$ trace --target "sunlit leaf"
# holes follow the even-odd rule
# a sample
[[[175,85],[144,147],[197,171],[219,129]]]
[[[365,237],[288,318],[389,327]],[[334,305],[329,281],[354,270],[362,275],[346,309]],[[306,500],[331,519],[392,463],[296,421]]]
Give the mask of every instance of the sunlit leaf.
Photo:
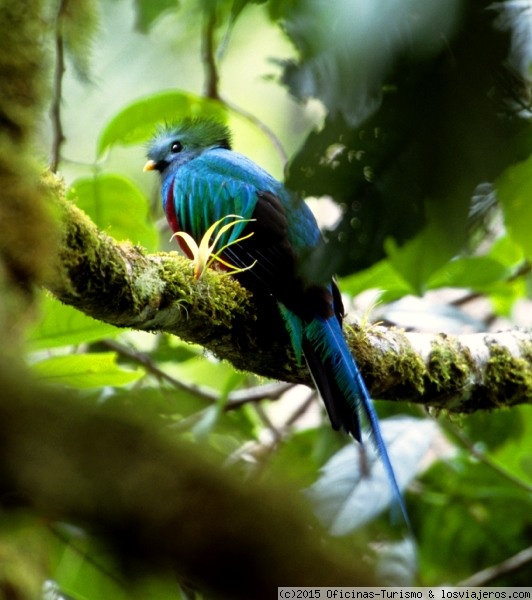
[[[362,471],[359,450],[354,444],[347,445],[330,459],[322,469],[322,476],[306,491],[318,516],[327,527],[332,535],[346,535],[378,515],[392,503],[392,491],[387,474],[376,451],[372,446],[371,441],[367,440],[365,445],[369,472],[366,476]],[[399,488],[402,492],[419,470],[420,463],[436,435],[437,427],[433,421],[404,417],[381,420],[381,430],[395,474]]]
[[[156,126],[165,121],[170,122],[180,118],[193,116],[212,117],[224,120],[226,113],[224,108],[219,102],[182,91],[170,90],[151,95],[133,102],[124,108],[109,121],[100,135],[97,147],[98,158],[113,145],[129,146],[145,142],[153,133]]]
[[[87,213],[99,228],[105,231],[118,240],[123,240],[127,239],[148,249],[152,250],[156,249],[158,241],[158,234],[153,224],[148,222],[148,204],[145,197],[133,182],[124,177],[113,174],[100,174],[93,177],[82,178],[75,181],[68,191],[68,198],[74,201],[76,205]]]
[[[235,380],[235,374],[237,377],[237,382],[241,384],[245,380],[249,379],[251,375],[236,370],[228,361],[220,362],[208,360],[201,356],[196,356],[184,362],[175,362],[171,361],[164,364],[164,369],[175,377],[196,385],[207,387],[213,390],[217,390],[223,394],[236,387]],[[228,391],[228,385],[232,386]]]
[[[43,295],[40,307],[41,319],[29,334],[28,341],[31,350],[40,350],[91,342],[104,338],[119,335],[123,330],[101,321],[97,321],[74,308],[63,304],[49,294]]]
[[[116,353],[109,353],[98,353],[72,354],[47,358],[32,365],[32,369],[39,381],[49,384],[56,384],[81,388],[85,388],[109,386],[121,386],[137,380],[145,374],[140,370],[135,371],[123,369],[116,364]]]
[[[472,257],[462,257],[448,262],[431,276],[427,283],[427,287],[433,289],[441,287],[462,287],[477,290],[502,279],[509,275],[509,269],[504,265],[492,258],[484,256],[476,256]]]
[[[488,255],[492,258],[507,266],[511,266],[516,265],[524,259],[524,255],[521,246],[514,241],[509,235],[505,235],[496,240],[491,247]]]
[[[340,287],[342,291],[354,296],[368,289],[377,289],[382,290],[381,301],[392,301],[405,295],[413,293],[413,289],[403,277],[394,269],[389,260],[385,259],[378,262],[368,268],[346,277],[340,279]]]

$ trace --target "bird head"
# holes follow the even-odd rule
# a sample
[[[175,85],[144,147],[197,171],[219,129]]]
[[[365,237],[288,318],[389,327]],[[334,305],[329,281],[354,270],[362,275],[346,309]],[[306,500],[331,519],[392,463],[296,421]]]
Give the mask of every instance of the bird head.
[[[230,149],[230,132],[225,125],[217,121],[209,119],[186,119],[178,123],[161,125],[148,146],[148,160],[144,167],[144,171],[156,170],[163,174],[169,167],[173,171],[183,164],[192,160],[209,149],[218,148]]]

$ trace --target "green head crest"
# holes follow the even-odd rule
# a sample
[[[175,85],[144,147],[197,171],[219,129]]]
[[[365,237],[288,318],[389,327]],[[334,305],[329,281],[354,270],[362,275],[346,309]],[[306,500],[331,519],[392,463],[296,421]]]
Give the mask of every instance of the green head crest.
[[[220,148],[231,149],[230,131],[225,125],[213,119],[189,118],[177,122],[161,125],[148,146],[148,156],[149,160],[144,170],[158,170],[162,172],[172,163],[177,166],[192,159],[208,149],[213,148]]]

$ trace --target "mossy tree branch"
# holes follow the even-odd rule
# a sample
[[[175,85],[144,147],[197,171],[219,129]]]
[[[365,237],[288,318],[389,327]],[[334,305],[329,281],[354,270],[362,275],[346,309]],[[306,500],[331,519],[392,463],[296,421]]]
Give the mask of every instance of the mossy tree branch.
[[[313,518],[299,493],[288,485],[266,486],[256,481],[251,484],[201,453],[198,445],[165,438],[158,427],[132,420],[131,415],[101,410],[56,389],[33,385],[25,374],[0,369],[0,384],[3,394],[0,410],[0,492],[3,510],[30,509],[45,518],[79,524],[97,536],[120,562],[125,585],[134,589],[139,577],[154,573],[183,578],[188,584],[213,593],[218,598],[272,598],[278,585],[371,585],[375,583],[364,561],[352,561],[352,554],[340,553],[340,544],[323,542],[325,535]]]
[[[282,322],[273,303],[269,302],[254,305],[252,296],[230,277],[210,271],[200,280],[194,279],[190,262],[173,253],[148,254],[126,243],[118,243],[98,230],[85,215],[65,199],[60,181],[47,178],[62,215],[63,238],[54,276],[47,286],[59,299],[94,317],[118,326],[150,331],[164,331],[177,335],[186,341],[197,343],[240,368],[265,376],[297,383],[311,383],[306,369],[296,363]],[[347,327],[348,339],[373,396],[377,398],[411,401],[456,412],[468,412],[532,401],[532,336],[530,332],[513,331],[497,334],[481,334],[458,336],[413,334],[381,327],[361,328]]]

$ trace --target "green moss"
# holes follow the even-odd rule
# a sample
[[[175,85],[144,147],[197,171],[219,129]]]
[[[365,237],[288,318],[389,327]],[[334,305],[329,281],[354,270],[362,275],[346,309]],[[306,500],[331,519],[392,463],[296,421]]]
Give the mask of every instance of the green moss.
[[[359,326],[348,326],[345,328],[348,345],[353,349],[357,362],[361,367],[365,379],[374,396],[382,398],[387,397],[383,391],[393,387],[395,394],[395,399],[409,399],[416,398],[422,395],[424,390],[424,375],[426,370],[423,361],[413,349],[410,343],[402,333],[396,330],[393,331],[393,339],[395,343],[391,345],[392,330],[383,331],[374,327],[370,327],[366,330]],[[378,351],[380,337],[384,351]]]
[[[446,396],[450,397],[456,392],[461,392],[465,387],[470,377],[473,361],[468,350],[463,347],[456,337],[441,334],[433,340],[427,366],[427,389],[434,388],[436,392],[445,391]]]
[[[193,267],[191,261],[174,253],[172,261],[165,260],[162,264],[160,276],[166,283],[166,291],[171,298],[179,297],[184,299],[181,305],[196,320],[206,319],[213,325],[223,325],[228,326],[240,315],[245,315],[249,307],[250,292],[246,290],[233,278],[209,269],[197,280],[192,278]],[[163,300],[162,308],[166,307]]]
[[[395,332],[399,343],[399,349],[397,353],[397,359],[387,366],[395,371],[398,375],[401,381],[405,382],[404,387],[410,392],[420,397],[425,391],[425,378],[426,366],[419,354],[413,349],[410,342],[402,332]],[[409,392],[408,397],[411,397]]]
[[[491,345],[490,350],[490,357],[487,362],[485,375],[487,388],[486,397],[486,402],[491,407],[509,406],[532,400],[532,380],[531,363],[532,351],[529,343],[523,345],[523,357],[517,357],[512,354],[509,349],[499,345]]]

